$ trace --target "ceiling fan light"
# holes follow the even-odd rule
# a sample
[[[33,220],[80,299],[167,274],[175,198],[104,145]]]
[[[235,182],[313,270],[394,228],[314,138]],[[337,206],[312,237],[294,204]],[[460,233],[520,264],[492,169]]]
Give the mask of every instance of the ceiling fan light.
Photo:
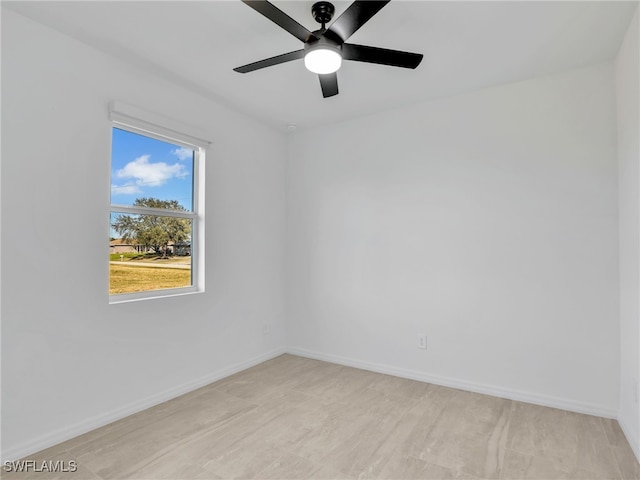
[[[329,74],[337,71],[341,67],[342,57],[338,51],[330,48],[315,48],[317,49],[312,49],[307,52],[304,58],[305,67],[312,72],[318,74]]]

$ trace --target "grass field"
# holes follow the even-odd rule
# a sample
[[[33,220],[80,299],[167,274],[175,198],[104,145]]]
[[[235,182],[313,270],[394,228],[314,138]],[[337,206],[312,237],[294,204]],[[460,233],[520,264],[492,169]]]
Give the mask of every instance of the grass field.
[[[116,265],[110,264],[110,281],[109,294],[116,294],[129,293],[162,289],[186,287],[191,285],[191,269],[185,269],[159,268],[122,265]]]
[[[122,255],[123,259],[123,260],[140,259],[144,258],[146,256],[143,254],[136,253],[126,252],[128,253],[124,253],[120,254],[116,253],[109,254],[109,259],[112,261],[120,261]]]
[[[137,262],[147,262],[161,264],[170,264],[172,263],[187,264],[191,262],[191,256],[172,256],[162,257],[164,256],[149,253],[147,254],[129,253],[119,254],[109,254],[109,261],[120,261],[136,263]],[[123,258],[120,258],[121,254]]]

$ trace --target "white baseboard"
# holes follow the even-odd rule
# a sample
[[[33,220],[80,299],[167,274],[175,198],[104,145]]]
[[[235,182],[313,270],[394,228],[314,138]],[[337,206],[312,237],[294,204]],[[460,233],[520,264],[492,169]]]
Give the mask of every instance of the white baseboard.
[[[617,419],[618,411],[606,407],[560,398],[511,389],[431,374],[424,372],[364,361],[351,358],[328,354],[297,348],[288,348],[286,353],[366,370],[453,388],[544,406],[613,419]]]
[[[69,426],[57,430],[3,451],[1,462],[14,461],[50,447],[133,414],[154,406],[217,381],[251,367],[286,353],[286,349],[282,347],[242,362],[233,364],[225,368],[159,393],[150,396]]]
[[[640,463],[640,445],[637,436],[631,433],[635,431],[626,423],[622,417],[618,417],[618,422],[629,444],[635,455],[638,462]]]

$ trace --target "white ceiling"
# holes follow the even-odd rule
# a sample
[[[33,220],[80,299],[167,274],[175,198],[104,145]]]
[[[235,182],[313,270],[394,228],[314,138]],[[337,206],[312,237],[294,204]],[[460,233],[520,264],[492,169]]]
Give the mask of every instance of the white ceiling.
[[[614,58],[638,2],[594,1],[547,2],[423,1],[393,0],[348,40],[353,43],[424,53],[424,60],[416,71],[357,62],[344,62],[338,74],[340,95],[323,99],[317,77],[306,70],[301,60],[246,74],[233,72],[234,67],[301,48],[300,41],[239,1],[235,1],[79,2],[2,2],[4,6],[68,34],[88,44],[133,63],[282,130],[291,122],[303,128],[339,121],[424,100],[453,95],[494,85],[526,79],[607,61]],[[310,30],[318,28],[310,13],[312,1],[274,1],[273,3]],[[336,19],[351,2],[335,1]]]

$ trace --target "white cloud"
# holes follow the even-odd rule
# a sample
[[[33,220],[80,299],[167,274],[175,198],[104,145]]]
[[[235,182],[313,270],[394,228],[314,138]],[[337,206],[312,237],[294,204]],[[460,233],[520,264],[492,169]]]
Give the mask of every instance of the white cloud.
[[[183,165],[177,163],[170,165],[164,162],[150,163],[149,161],[150,155],[142,155],[126,165],[121,169],[116,172],[116,177],[123,179],[133,179],[136,184],[128,184],[134,186],[160,186],[164,184],[172,178],[182,178],[188,175],[188,172]]]
[[[193,158],[193,150],[187,148],[181,147],[177,149],[176,149],[171,152],[172,153],[178,157],[181,161],[189,160]]]
[[[129,183],[130,184],[120,185],[120,186],[113,184],[111,186],[111,193],[115,195],[132,195],[142,193],[141,189],[136,185]]]

